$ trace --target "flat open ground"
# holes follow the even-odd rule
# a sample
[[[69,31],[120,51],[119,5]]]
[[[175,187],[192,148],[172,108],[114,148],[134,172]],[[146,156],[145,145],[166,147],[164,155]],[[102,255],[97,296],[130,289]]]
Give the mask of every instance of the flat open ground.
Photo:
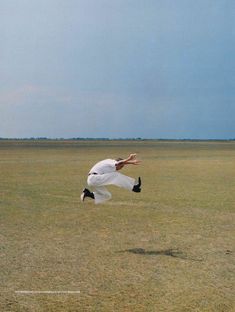
[[[0,311],[23,312],[108,311],[158,312],[199,311],[226,312],[235,310],[234,302],[235,294],[235,264],[234,260],[235,232],[234,226],[235,188],[235,142],[175,142],[153,141],[102,141],[98,142],[72,141],[0,141],[0,279]],[[143,181],[142,193],[138,194],[110,186],[113,197],[107,204],[95,206],[91,200],[80,204],[80,194],[86,182],[87,172],[96,161],[106,158],[127,156],[131,152],[136,152],[142,161],[142,165],[125,167],[122,173],[135,177],[141,176]],[[24,290],[35,291],[80,291],[80,293],[16,293]]]

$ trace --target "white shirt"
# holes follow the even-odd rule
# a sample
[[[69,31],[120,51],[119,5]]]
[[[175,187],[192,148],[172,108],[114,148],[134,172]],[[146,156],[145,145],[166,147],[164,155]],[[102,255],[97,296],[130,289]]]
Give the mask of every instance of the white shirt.
[[[113,159],[106,159],[99,162],[92,167],[89,173],[93,173],[102,174],[114,172],[116,171],[116,167],[115,165],[119,162]]]

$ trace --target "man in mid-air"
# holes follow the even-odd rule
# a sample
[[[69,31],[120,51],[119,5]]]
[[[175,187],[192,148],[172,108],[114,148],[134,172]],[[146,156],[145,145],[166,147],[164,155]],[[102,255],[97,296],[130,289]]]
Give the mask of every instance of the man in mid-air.
[[[106,159],[99,162],[94,165],[89,172],[87,182],[89,186],[93,187],[94,191],[92,192],[86,188],[82,191],[81,198],[82,203],[87,197],[94,199],[95,204],[103,203],[111,198],[111,193],[106,189],[105,185],[115,185],[126,189],[135,192],[141,192],[141,180],[139,176],[137,184],[135,181],[135,179],[124,175],[116,171],[121,170],[124,166],[129,164],[136,165],[140,164],[140,160],[136,159],[136,154],[130,154],[128,158],[124,159],[120,158],[114,159]]]

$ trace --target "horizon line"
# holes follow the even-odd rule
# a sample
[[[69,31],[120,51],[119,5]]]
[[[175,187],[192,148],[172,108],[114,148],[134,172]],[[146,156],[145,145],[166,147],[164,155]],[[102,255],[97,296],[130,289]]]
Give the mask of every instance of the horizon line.
[[[57,137],[54,138],[50,137],[16,137],[12,138],[4,137],[0,137],[0,141],[7,140],[32,140],[41,141],[45,140],[67,141],[86,141],[84,140],[91,141],[96,141],[94,140],[103,141],[115,141],[119,140],[128,141],[134,140],[132,141],[145,141],[149,140],[164,141],[235,141],[235,138],[229,138],[225,139],[225,138],[221,139],[215,138],[206,138],[202,139],[198,138],[144,138],[138,137],[134,138],[130,137],[124,138],[118,138],[98,137],[73,137],[69,138]]]

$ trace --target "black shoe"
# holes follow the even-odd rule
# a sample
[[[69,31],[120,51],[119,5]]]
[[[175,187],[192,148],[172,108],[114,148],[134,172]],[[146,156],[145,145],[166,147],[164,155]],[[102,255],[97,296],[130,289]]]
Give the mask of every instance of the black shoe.
[[[85,187],[80,197],[82,202],[84,201],[86,197],[90,197],[90,198],[94,199],[94,194],[87,189]]]
[[[133,189],[132,190],[132,191],[137,192],[141,192],[141,187],[140,189],[141,183],[141,179],[139,176],[138,180],[138,184],[134,185]]]

